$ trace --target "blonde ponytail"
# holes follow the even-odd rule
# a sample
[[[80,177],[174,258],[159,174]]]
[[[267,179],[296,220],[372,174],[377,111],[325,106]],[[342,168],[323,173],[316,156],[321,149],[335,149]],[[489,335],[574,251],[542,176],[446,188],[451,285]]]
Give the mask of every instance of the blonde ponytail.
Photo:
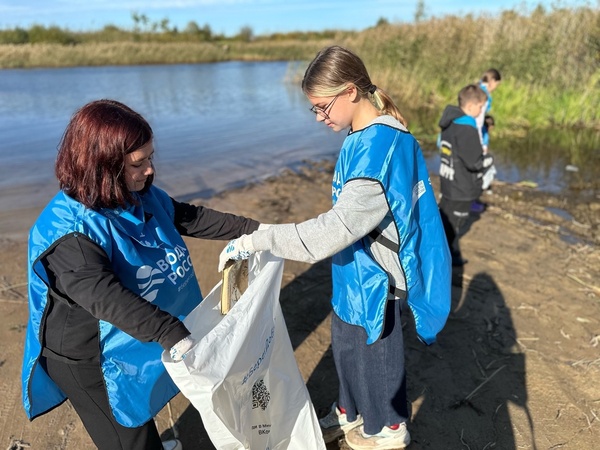
[[[407,122],[402,114],[391,98],[386,92],[379,88],[373,85],[375,88],[371,94],[372,89],[369,90],[370,97],[371,101],[376,108],[383,114],[390,115],[397,119],[402,125],[407,126]]]

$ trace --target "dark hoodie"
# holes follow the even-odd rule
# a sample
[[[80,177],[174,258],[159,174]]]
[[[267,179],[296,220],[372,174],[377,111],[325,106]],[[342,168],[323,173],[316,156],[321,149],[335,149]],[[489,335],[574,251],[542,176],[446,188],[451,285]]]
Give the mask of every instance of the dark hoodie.
[[[440,174],[441,192],[442,196],[450,200],[459,201],[471,201],[477,199],[482,194],[482,181],[481,177],[484,171],[484,155],[477,128],[475,118],[467,115],[458,106],[447,105],[439,122],[441,133],[439,147],[441,155]]]

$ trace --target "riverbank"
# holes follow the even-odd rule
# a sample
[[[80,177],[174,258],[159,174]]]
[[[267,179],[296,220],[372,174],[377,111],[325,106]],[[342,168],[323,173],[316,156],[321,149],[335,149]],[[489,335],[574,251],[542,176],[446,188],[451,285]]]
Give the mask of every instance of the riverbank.
[[[598,349],[600,342],[600,204],[565,204],[559,198],[539,193],[529,187],[496,183],[492,194],[484,196],[489,208],[476,219],[464,239],[463,250],[469,261],[462,273],[462,285],[453,287],[453,311],[436,344],[428,348],[416,340],[410,314],[405,314],[409,399],[412,405],[411,450],[480,448],[525,449],[555,448],[592,450],[600,438],[600,388],[597,382],[600,372]],[[0,411],[0,442],[13,450],[32,449],[89,450],[94,448],[68,402],[32,422],[27,422],[20,401],[20,369],[24,334],[27,318],[26,293],[26,240],[1,239],[0,272],[0,391],[3,401]],[[329,345],[330,304],[331,291],[328,262],[311,265],[286,261],[280,298],[296,357],[318,413],[323,413],[335,398],[337,382]],[[251,216],[269,224],[306,220],[330,208],[331,163],[319,163],[199,202],[220,210]],[[180,394],[156,418],[164,437],[172,436],[174,427],[186,450],[207,450],[212,448],[195,411]],[[215,266],[224,243],[187,239],[203,292],[207,292],[220,279]],[[328,445],[329,450],[349,450],[343,441]],[[431,180],[437,189],[437,177]],[[556,214],[557,209],[569,214]]]
[[[323,47],[331,44],[332,40],[306,41],[287,40],[280,42],[259,43],[227,42],[136,42],[129,41],[117,42],[91,42],[74,45],[65,45],[49,43],[29,44],[0,44],[0,69],[112,66],[165,64],[193,64],[229,61],[282,61],[309,60]]]

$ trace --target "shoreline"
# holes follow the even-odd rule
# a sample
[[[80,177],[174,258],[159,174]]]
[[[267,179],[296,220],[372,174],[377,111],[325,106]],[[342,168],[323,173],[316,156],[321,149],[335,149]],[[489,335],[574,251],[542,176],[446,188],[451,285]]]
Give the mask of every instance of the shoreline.
[[[568,194],[541,191],[524,183],[511,183],[494,180],[490,196],[485,193],[481,196],[482,201],[504,209],[507,213],[521,215],[528,220],[547,226],[555,225],[560,233],[573,236],[574,241],[580,240],[591,245],[600,244],[600,198],[579,200]],[[285,178],[291,176],[314,177],[316,173],[332,173],[335,162],[330,158],[323,158],[319,160],[306,160],[285,166],[273,174],[268,174],[246,181],[238,180],[218,191],[213,191],[209,188],[204,188],[201,192],[175,196],[178,200],[195,204],[209,204],[236,193],[254,189],[263,184],[285,183]],[[4,241],[20,241],[27,240],[29,230],[46,204],[36,206],[26,206],[0,211],[0,228],[2,232],[0,243]],[[439,193],[438,175],[429,172],[435,192]],[[517,212],[518,204],[531,202],[534,207]]]

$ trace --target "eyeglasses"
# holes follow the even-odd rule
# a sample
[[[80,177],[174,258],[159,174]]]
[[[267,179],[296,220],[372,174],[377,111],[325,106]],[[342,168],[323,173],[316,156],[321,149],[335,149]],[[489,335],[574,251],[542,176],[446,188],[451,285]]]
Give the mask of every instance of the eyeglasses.
[[[310,111],[322,117],[327,120],[331,120],[326,110],[330,110],[333,106],[336,100],[342,93],[339,93],[334,97],[330,103],[329,103],[323,108],[313,105],[310,109]]]

